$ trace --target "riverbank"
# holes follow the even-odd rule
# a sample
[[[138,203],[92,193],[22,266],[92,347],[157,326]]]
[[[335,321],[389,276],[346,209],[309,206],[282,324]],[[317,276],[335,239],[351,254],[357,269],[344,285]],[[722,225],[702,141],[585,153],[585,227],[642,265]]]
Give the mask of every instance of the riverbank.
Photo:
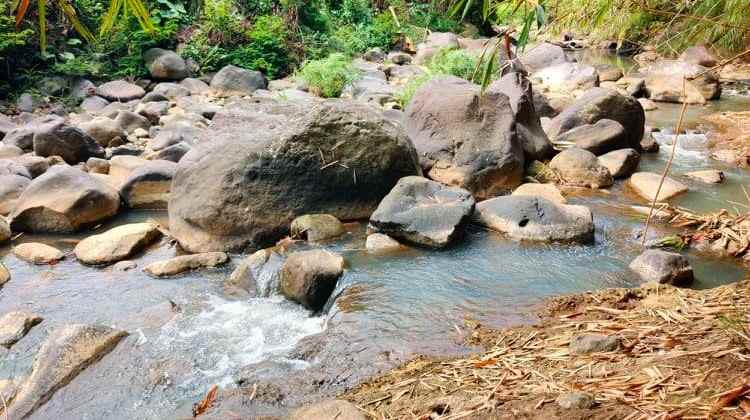
[[[382,376],[366,382],[340,396],[375,418],[583,418],[602,419],[621,418],[741,418],[750,414],[748,375],[750,371],[750,334],[747,323],[750,312],[750,280],[702,291],[650,284],[634,289],[612,289],[550,299],[543,307],[540,322],[535,325],[494,330],[467,320],[462,330],[468,343],[483,345],[484,351],[470,356],[451,359],[419,357]],[[611,351],[583,353],[598,348]],[[562,409],[562,399],[573,405]]]

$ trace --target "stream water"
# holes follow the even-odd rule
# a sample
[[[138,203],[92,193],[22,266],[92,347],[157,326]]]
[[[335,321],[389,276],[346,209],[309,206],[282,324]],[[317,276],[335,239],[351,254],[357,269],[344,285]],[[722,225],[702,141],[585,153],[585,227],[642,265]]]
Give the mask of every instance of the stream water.
[[[171,280],[155,280],[139,270],[146,264],[173,256],[178,251],[166,240],[134,259],[140,268],[126,273],[82,266],[71,255],[55,266],[32,266],[16,259],[8,247],[0,248],[0,258],[12,273],[12,280],[0,290],[0,314],[21,309],[35,312],[46,319],[9,351],[0,350],[0,379],[21,378],[28,374],[39,346],[52,328],[71,323],[99,323],[127,330],[131,334],[116,349],[61,390],[30,418],[91,419],[160,419],[189,417],[190,408],[214,383],[231,388],[246,367],[271,361],[284,368],[272,368],[269,376],[282,383],[294,376],[303,376],[317,361],[298,357],[297,347],[308,338],[336,332],[336,340],[322,342],[349,356],[352,380],[417,353],[448,354],[468,350],[457,344],[464,318],[471,317],[494,327],[533,321],[533,310],[545,297],[611,287],[628,287],[640,284],[627,270],[627,264],[640,252],[638,235],[643,227],[643,217],[630,209],[630,205],[646,205],[619,182],[611,190],[575,195],[569,201],[589,205],[595,216],[596,242],[590,245],[534,244],[518,243],[472,226],[462,243],[443,251],[413,249],[394,255],[372,255],[364,250],[365,224],[352,224],[346,237],[324,246],[345,255],[348,268],[335,293],[338,298],[324,315],[313,315],[277,296],[238,300],[224,296],[222,282],[234,266],[199,271]],[[691,189],[674,203],[701,212],[733,207],[732,202],[746,202],[742,186],[750,184],[750,173],[710,160],[704,147],[679,150],[672,173]],[[690,252],[689,256],[696,273],[695,287],[704,288],[734,282],[747,276],[747,269],[731,259],[721,259]],[[750,98],[728,96],[706,107],[693,107],[688,114],[688,128],[699,127],[699,117],[718,110],[737,110],[750,108]],[[703,185],[680,176],[685,171],[719,167],[728,177],[721,185]],[[679,111],[678,105],[659,104],[660,110],[647,113],[649,126],[672,127]],[[50,243],[69,253],[79,237],[24,235],[14,243],[29,241]],[[153,218],[166,226],[168,222],[164,212],[129,212],[101,228]],[[658,154],[644,154],[640,170],[660,172],[668,157],[669,148],[663,146]],[[673,231],[657,225],[649,234],[653,239]],[[234,263],[243,256],[233,255]]]

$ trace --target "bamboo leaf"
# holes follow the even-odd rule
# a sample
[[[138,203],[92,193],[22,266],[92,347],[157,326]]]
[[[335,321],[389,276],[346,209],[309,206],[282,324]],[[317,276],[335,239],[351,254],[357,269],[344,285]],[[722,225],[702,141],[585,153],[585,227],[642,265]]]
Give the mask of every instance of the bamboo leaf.
[[[484,92],[490,84],[494,73],[495,63],[496,63],[499,49],[499,45],[497,45],[490,56],[490,57],[485,66],[483,75],[481,83],[481,89],[482,95]]]
[[[79,20],[76,12],[72,5],[65,0],[58,0],[58,5],[62,12],[63,12],[74,28],[87,42],[92,43],[95,41],[95,37],[85,25]]]
[[[485,21],[488,19],[490,11],[490,0],[484,0],[483,3],[482,12],[483,20]]]
[[[523,28],[519,36],[518,41],[518,46],[523,50],[528,42],[529,38],[530,30],[535,18],[535,11],[530,11],[527,15],[524,24]]]
[[[468,0],[457,0],[453,5],[453,6],[450,11],[449,15],[452,17],[456,16],[460,10],[461,10],[464,5],[464,2],[470,1]]]
[[[474,0],[466,0],[466,2],[462,15],[461,20],[464,20],[466,17]]]
[[[546,23],[547,18],[545,10],[542,4],[537,4],[536,7],[536,18],[537,28],[541,29]]]
[[[30,2],[30,0],[21,0],[20,4],[19,4],[16,16],[16,22],[15,20],[16,28],[18,29],[27,12]]]

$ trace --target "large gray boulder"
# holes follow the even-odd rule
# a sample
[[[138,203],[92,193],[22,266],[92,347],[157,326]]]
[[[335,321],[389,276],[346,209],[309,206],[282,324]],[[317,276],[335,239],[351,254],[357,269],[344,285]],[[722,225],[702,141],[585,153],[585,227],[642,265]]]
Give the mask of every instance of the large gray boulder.
[[[70,325],[56,328],[50,334],[39,350],[34,361],[31,374],[22,385],[16,397],[6,413],[9,418],[16,419],[23,419],[29,417],[40,407],[52,398],[54,394],[73,380],[84,370],[107,354],[128,334],[124,331],[116,330],[108,327],[95,325]]]
[[[675,285],[688,285],[693,282],[694,276],[692,268],[688,260],[680,254],[654,249],[650,249],[645,251],[629,264],[629,268],[633,271],[645,282],[650,282],[667,283]]]
[[[93,138],[80,129],[68,125],[61,120],[53,120],[53,121],[38,125],[35,130],[33,141],[33,148],[36,155],[44,157],[55,156],[61,156],[65,162],[72,165],[80,162],[84,162],[91,157],[104,157],[105,153],[104,148]]]
[[[509,192],[521,182],[525,160],[524,153],[516,122],[517,116],[507,95],[496,90],[489,90],[481,97],[480,87],[463,79],[450,76],[433,79],[426,83],[416,92],[406,111],[406,129],[418,152],[423,165],[432,179],[469,190],[479,200]]]
[[[447,246],[463,233],[464,225],[469,219],[474,209],[474,200],[469,192],[461,188],[448,186],[420,177],[413,176],[402,178],[389,194],[384,198],[370,218],[370,228],[395,238],[430,247],[439,248]]]
[[[625,129],[619,122],[608,119],[602,119],[592,124],[584,124],[564,132],[557,136],[556,141],[561,144],[568,143],[575,145],[575,147],[589,151],[597,156],[608,152],[628,147],[628,135]]]
[[[502,93],[508,96],[511,107],[515,115],[516,121],[515,127],[527,160],[546,160],[554,155],[555,151],[541,125],[535,102],[536,97],[530,81],[520,72],[510,72],[488,86],[489,91]]]
[[[193,252],[258,248],[274,243],[288,233],[291,220],[303,214],[330,214],[342,220],[368,218],[381,200],[401,177],[420,174],[415,150],[399,125],[386,119],[380,111],[356,101],[328,100],[310,103],[237,101],[216,114],[212,130],[203,134],[200,141],[180,162],[172,184],[169,206],[170,230],[184,248]]]
[[[662,60],[640,69],[641,73],[646,73],[645,86],[650,99],[654,101],[696,104],[703,104],[710,100],[718,99],[722,93],[718,75],[714,72],[703,66],[676,60]],[[685,95],[683,98],[683,86],[685,91]],[[687,77],[687,83],[682,82]]]
[[[158,48],[153,48],[148,50],[144,53],[143,58],[152,78],[159,80],[181,80],[191,75],[184,59],[175,52]]]
[[[635,149],[621,149],[610,152],[598,157],[598,162],[609,170],[610,173],[615,179],[628,177],[634,172],[636,171],[640,162],[640,155]]]
[[[257,71],[246,70],[232,65],[228,65],[220,70],[212,79],[210,86],[214,93],[220,96],[249,95],[259,89],[265,89],[269,83],[263,74]]]
[[[146,163],[134,169],[125,179],[120,188],[120,193],[126,206],[130,208],[165,209],[168,204],[172,180],[177,170],[177,164],[173,162],[164,160],[155,160]]]
[[[520,61],[527,70],[532,73],[547,67],[568,62],[564,49],[557,45],[545,42],[528,48],[523,54],[519,56]]]
[[[0,175],[0,215],[6,215],[12,212],[19,197],[31,182],[29,178],[23,176],[12,174],[5,175]]]
[[[645,113],[637,99],[630,96],[623,95],[614,90],[598,87],[590,90],[578,98],[574,102],[551,121],[546,131],[553,141],[557,139],[558,135],[579,126],[593,124],[602,119],[608,119],[616,121],[624,127],[626,133],[625,142],[621,147],[626,147],[640,150],[640,142],[643,137],[645,122]]]
[[[592,66],[585,64],[567,62],[545,67],[531,75],[532,80],[537,81],[551,91],[565,93],[572,93],[576,91],[595,87],[599,85],[599,75],[596,69]]]
[[[593,241],[594,235],[594,226],[592,212],[585,206],[558,204],[541,197],[521,195],[513,195],[494,198],[477,203],[475,217],[476,222],[491,229],[505,234],[514,239],[521,240],[544,241],[566,241],[589,242]]]
[[[344,270],[344,259],[339,255],[323,250],[310,250],[291,253],[281,268],[281,293],[289,299],[299,303],[310,310],[317,311],[323,308],[333,291]]]
[[[32,181],[18,199],[11,217],[11,224],[13,231],[20,231],[44,233],[71,233],[104,220],[116,214],[120,204],[120,196],[113,187],[89,174],[69,166],[58,165],[51,168],[45,173]]]
[[[576,148],[571,148],[565,150],[553,158],[549,164],[549,168],[556,172],[564,184],[572,186],[585,187],[596,189],[610,187],[613,183],[613,178],[608,169],[599,163],[595,155],[585,150]]]

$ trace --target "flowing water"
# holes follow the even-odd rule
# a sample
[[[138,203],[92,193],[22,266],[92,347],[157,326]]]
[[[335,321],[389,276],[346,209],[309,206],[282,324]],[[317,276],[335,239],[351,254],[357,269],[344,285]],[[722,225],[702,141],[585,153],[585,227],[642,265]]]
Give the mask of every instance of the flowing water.
[[[336,334],[336,340],[323,341],[324,351],[346,354],[349,365],[329,367],[335,372],[345,369],[353,380],[416,353],[448,354],[467,350],[458,344],[465,317],[475,318],[488,325],[499,326],[533,321],[533,310],[545,297],[611,287],[634,287],[640,283],[627,270],[627,265],[638,253],[644,218],[630,209],[631,205],[646,205],[619,183],[610,190],[576,195],[569,201],[590,206],[595,216],[596,242],[590,245],[532,244],[515,242],[472,226],[464,241],[444,251],[413,249],[393,255],[372,255],[364,250],[365,224],[352,224],[346,237],[324,246],[345,256],[348,268],[335,293],[336,299],[323,314],[312,314],[278,296],[234,300],[224,294],[222,283],[234,266],[199,271],[175,279],[159,280],[148,277],[139,269],[151,262],[171,257],[178,252],[166,239],[135,258],[140,268],[127,272],[81,266],[70,253],[78,237],[22,236],[15,242],[33,241],[50,243],[69,253],[69,257],[55,266],[32,266],[16,259],[7,247],[0,249],[0,258],[12,273],[12,279],[0,291],[0,314],[19,309],[34,311],[46,319],[10,351],[0,351],[0,380],[27,376],[40,344],[54,327],[71,323],[99,323],[127,330],[131,335],[92,368],[87,369],[40,408],[31,418],[94,419],[156,419],[189,417],[191,405],[202,397],[213,383],[230,388],[252,366],[276,363],[267,376],[280,383],[304,376],[317,364],[315,359],[300,357],[297,347],[312,337]],[[705,149],[701,146],[679,148],[672,175],[689,185],[690,191],[675,203],[699,212],[741,205],[746,201],[742,185],[748,185],[750,173],[710,160]],[[716,258],[691,252],[689,256],[697,275],[694,287],[705,288],[733,282],[746,277],[747,269],[731,259]],[[700,115],[726,109],[748,109],[750,98],[729,96],[707,107],[690,108],[687,127],[698,128]],[[685,171],[719,167],[728,177],[722,185],[704,185],[679,176]],[[659,110],[648,114],[648,123],[655,127],[673,127],[680,106],[661,104]],[[129,212],[101,228],[153,218],[166,226],[168,221],[164,212]],[[644,155],[640,170],[660,172],[668,157],[669,147],[662,146],[660,153]],[[657,225],[648,236],[654,238],[674,232],[669,228]],[[234,263],[243,256],[233,255]]]

